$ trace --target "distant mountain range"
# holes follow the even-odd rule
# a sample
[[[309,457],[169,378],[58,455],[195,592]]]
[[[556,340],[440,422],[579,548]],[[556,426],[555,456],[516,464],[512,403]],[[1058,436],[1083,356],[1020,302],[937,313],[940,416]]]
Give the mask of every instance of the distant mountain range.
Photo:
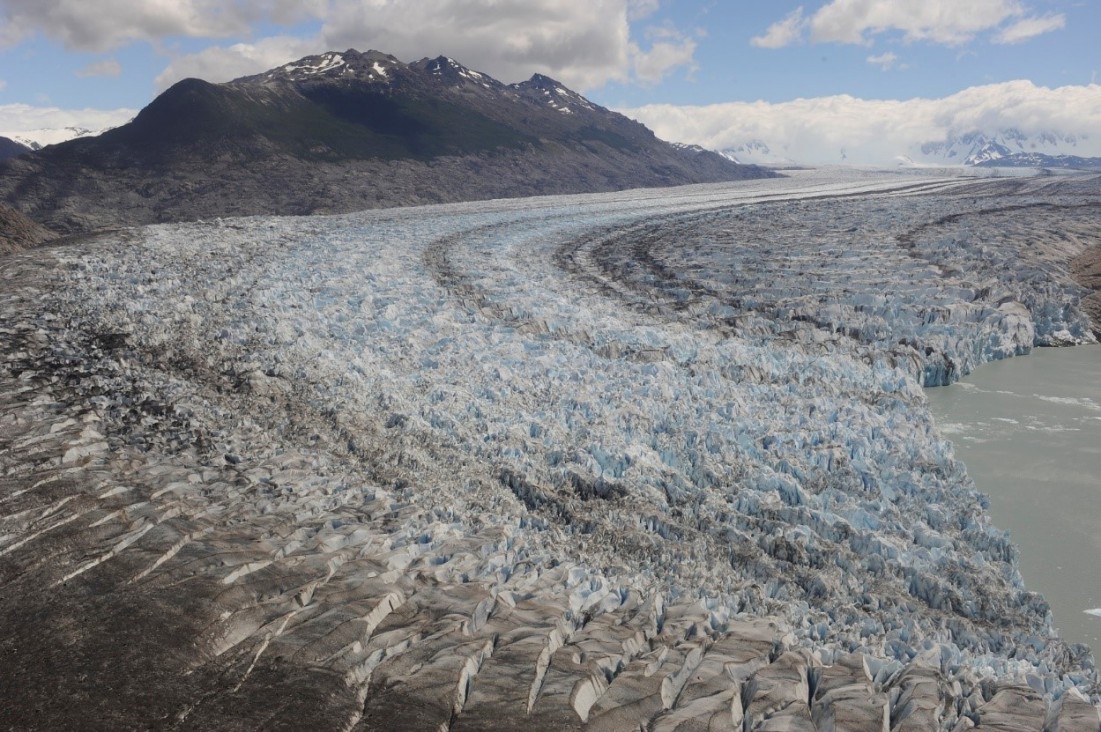
[[[781,153],[776,153],[762,140],[752,140],[742,144],[720,150],[719,154],[731,161],[740,164],[751,164],[778,167],[788,166],[798,164],[795,160]]]
[[[1029,135],[1010,129],[991,134],[975,132],[950,137],[945,141],[922,144],[915,162],[951,164],[986,167],[1018,167],[1101,168],[1101,159],[1076,155],[1079,139],[1073,136],[1065,136],[1047,132]]]
[[[666,144],[641,124],[596,105],[545,75],[509,86],[443,56],[407,64],[385,53],[348,51],[308,57],[261,74],[218,84],[187,78],[161,94],[129,123],[95,136],[81,137],[0,163],[0,198],[63,234],[104,227],[232,215],[328,213],[386,206],[721,181],[774,175],[766,170],[735,164],[716,153]]]
[[[84,137],[96,136],[106,131],[111,127],[95,129],[79,126],[68,126],[56,128],[45,128],[23,131],[16,133],[8,133],[12,141],[34,151],[40,150],[46,146]]]
[[[1009,167],[1055,169],[1067,169],[1097,171],[1101,171],[1101,157],[1084,157],[1069,155],[1049,155],[1041,153],[1014,153],[1003,157],[985,160],[973,164],[980,167]]]
[[[933,166],[1015,167],[1101,170],[1101,158],[1078,155],[1080,138],[1045,132],[1029,135],[1011,129],[990,133],[975,131],[963,134],[950,134],[943,140],[921,143],[900,152],[893,159],[897,165]],[[796,165],[806,161],[788,154],[786,146],[757,139],[721,150],[720,154],[735,162],[778,167]],[[848,161],[849,153],[841,148],[832,163],[843,164]]]

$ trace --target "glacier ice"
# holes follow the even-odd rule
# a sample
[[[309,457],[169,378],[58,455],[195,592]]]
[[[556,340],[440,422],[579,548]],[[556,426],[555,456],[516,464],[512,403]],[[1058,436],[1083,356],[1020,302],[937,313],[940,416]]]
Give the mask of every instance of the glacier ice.
[[[932,653],[938,673],[1009,679],[1042,676],[1048,701],[1095,677],[1091,661],[1056,638],[1045,602],[1022,585],[1009,537],[989,524],[986,507],[927,410],[922,386],[949,383],[985,362],[1026,353],[1034,346],[1094,339],[1065,265],[1098,231],[1083,203],[1098,192],[1075,179],[976,180],[858,172],[795,171],[788,180],[495,202],[295,219],[266,217],[147,227],[49,253],[56,263],[35,324],[49,334],[52,351],[77,359],[100,358],[94,398],[113,439],[147,452],[194,451],[203,468],[247,473],[256,514],[284,518],[297,544],[327,553],[365,545],[389,572],[430,571],[448,583],[482,582],[507,602],[541,593],[539,578],[561,569],[571,624],[656,594],[707,608],[706,636],[752,617],[772,617],[791,634],[791,647],[831,664],[858,652],[870,659],[839,676],[838,689],[903,683],[903,670]],[[599,713],[605,688],[633,656],[574,692],[575,707]],[[227,573],[229,585],[266,572],[300,550],[287,548]],[[287,482],[275,468],[292,445],[316,465]],[[532,698],[557,693],[555,670],[545,664]],[[103,442],[89,438],[71,447],[73,460],[92,458]],[[687,680],[672,673],[662,693],[672,701]],[[146,401],[166,405],[160,417],[133,410]],[[493,663],[480,650],[463,678]],[[358,666],[365,680],[385,654]],[[228,510],[213,492],[204,511]],[[477,562],[451,561],[474,545]]]

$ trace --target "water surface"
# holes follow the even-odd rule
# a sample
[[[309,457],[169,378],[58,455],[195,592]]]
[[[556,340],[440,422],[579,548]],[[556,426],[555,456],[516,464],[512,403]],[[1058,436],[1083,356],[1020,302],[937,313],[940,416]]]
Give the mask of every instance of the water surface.
[[[1055,623],[1068,641],[1089,644],[1095,652],[1101,651],[1101,617],[1087,613],[1094,609],[1101,616],[1101,346],[1035,350],[1030,356],[987,364],[956,385],[928,390],[929,401],[940,430],[955,443],[957,453],[979,489],[990,496],[994,524],[1008,530],[1021,551],[1021,570],[1028,588],[1043,593],[1053,609]]]

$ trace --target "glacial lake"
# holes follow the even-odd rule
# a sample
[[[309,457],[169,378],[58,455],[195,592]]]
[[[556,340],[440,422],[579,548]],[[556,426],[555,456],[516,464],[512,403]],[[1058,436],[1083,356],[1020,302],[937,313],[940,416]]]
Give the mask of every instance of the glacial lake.
[[[1051,605],[1056,626],[1068,642],[1087,643],[1096,654],[1101,652],[1101,372],[1101,345],[1073,348],[1035,349],[1031,355],[988,364],[955,385],[927,390],[932,411],[943,434],[954,442],[957,457],[963,460],[978,489],[989,496],[994,524],[1008,530],[1020,550],[1021,571],[1027,587],[1042,593]]]

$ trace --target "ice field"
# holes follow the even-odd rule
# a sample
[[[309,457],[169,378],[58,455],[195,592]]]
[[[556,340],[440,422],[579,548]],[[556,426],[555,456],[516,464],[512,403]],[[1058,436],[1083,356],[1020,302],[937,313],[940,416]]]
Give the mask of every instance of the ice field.
[[[233,219],[125,230],[0,261],[0,327],[8,344],[0,374],[0,575],[3,621],[20,641],[18,698],[32,706],[49,662],[71,665],[60,684],[71,687],[128,632],[145,639],[115,662],[121,690],[89,704],[119,721],[137,698],[155,718],[202,729],[259,718],[348,729],[957,729],[969,722],[1000,729],[1098,729],[1093,658],[1055,636],[1045,601],[1022,586],[1015,552],[929,415],[922,387],[947,383],[991,360],[1094,339],[1067,262],[1099,242],[1101,182],[1089,177],[978,179],[851,171],[792,171],[786,179],[609,194],[498,201],[320,217]],[[95,605],[87,632],[71,623]]]

